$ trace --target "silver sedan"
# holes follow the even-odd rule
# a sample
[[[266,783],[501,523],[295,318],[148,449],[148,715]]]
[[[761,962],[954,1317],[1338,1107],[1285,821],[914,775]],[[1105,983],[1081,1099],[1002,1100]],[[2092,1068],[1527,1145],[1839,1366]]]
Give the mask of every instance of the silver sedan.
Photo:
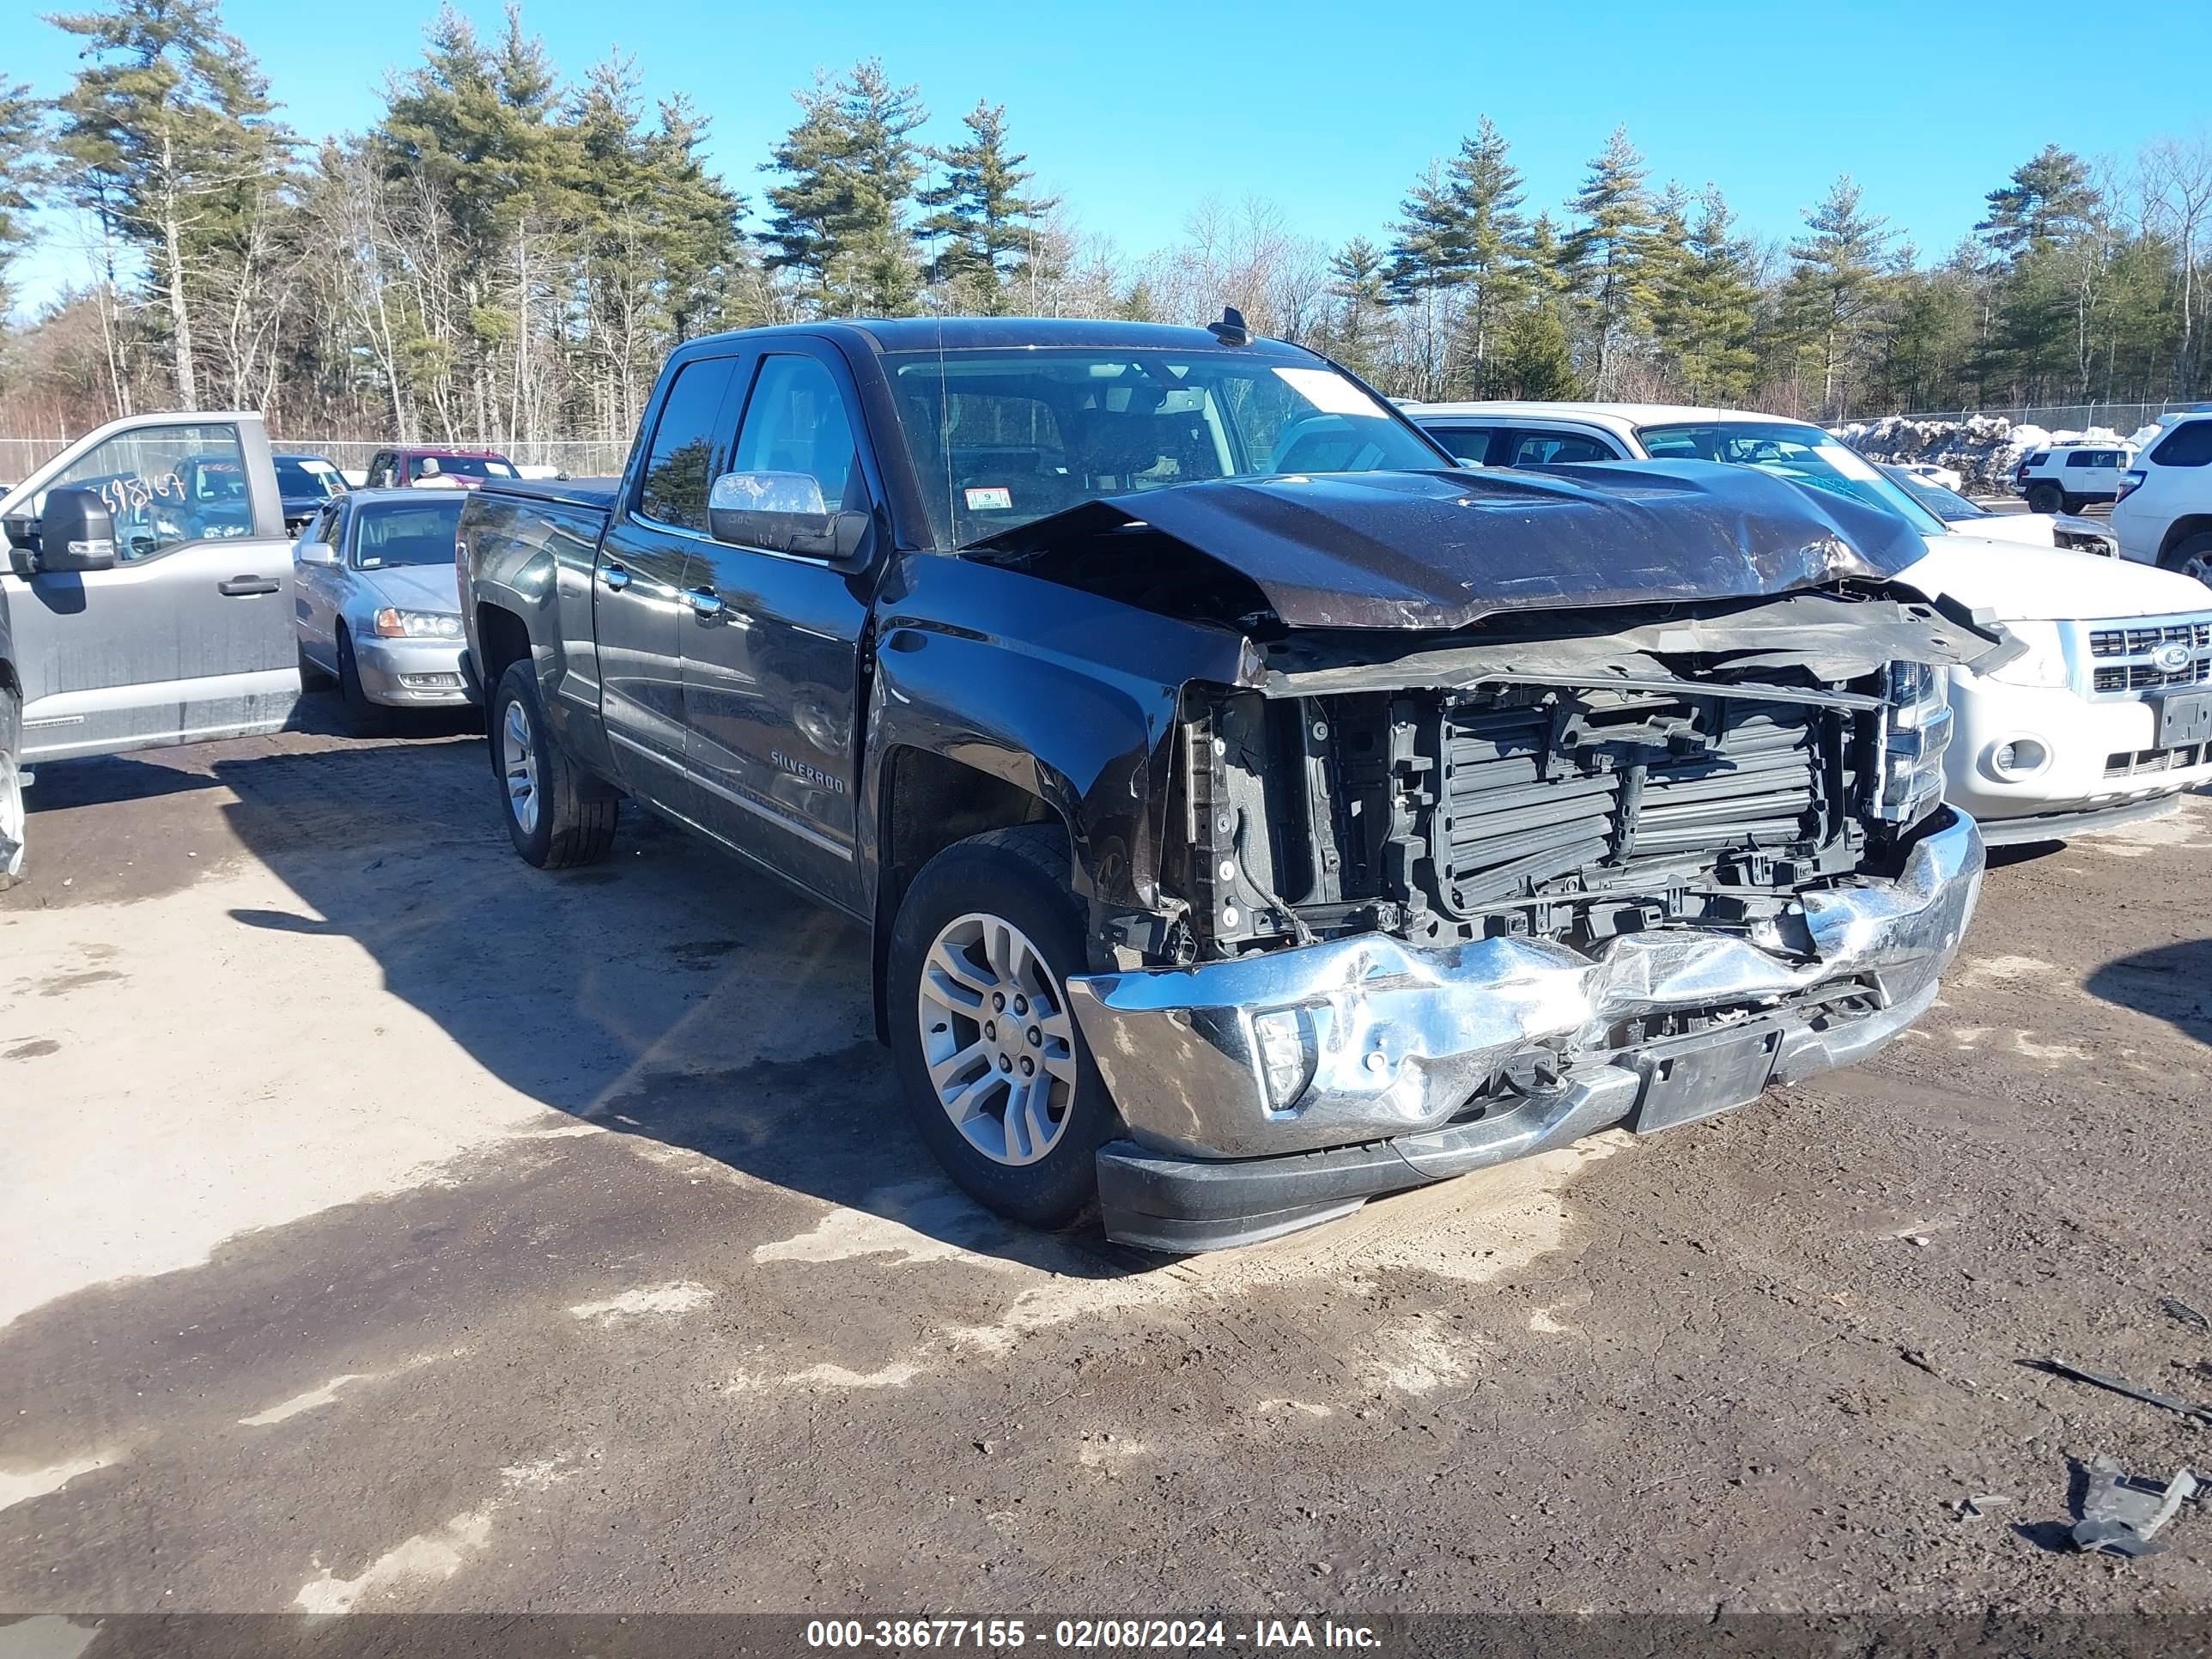
[[[472,701],[459,665],[463,642],[454,558],[455,538],[465,496],[458,493],[392,489],[353,491],[328,503],[308,525],[294,547],[295,621],[303,677],[310,681],[335,679],[349,709],[359,718],[372,719],[379,708],[459,706]]]

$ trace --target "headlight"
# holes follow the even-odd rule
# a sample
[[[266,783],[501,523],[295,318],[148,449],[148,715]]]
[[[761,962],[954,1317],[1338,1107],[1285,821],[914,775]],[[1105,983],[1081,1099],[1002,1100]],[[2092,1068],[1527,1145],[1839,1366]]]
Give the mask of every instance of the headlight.
[[[1940,805],[1944,784],[1943,758],[1952,735],[1953,715],[1948,703],[1948,679],[1944,672],[1929,664],[1901,661],[1890,664],[1887,678],[1889,708],[1885,713],[1879,785],[1872,811],[1878,819],[1901,826],[1914,824]]]
[[[2057,623],[2048,622],[2014,622],[2003,626],[2027,647],[2025,653],[1984,677],[2000,684],[2025,687],[2063,688],[2070,684],[2069,672]]]
[[[372,622],[374,634],[380,638],[458,639],[461,633],[460,618],[455,615],[416,611],[387,607],[375,612]]]

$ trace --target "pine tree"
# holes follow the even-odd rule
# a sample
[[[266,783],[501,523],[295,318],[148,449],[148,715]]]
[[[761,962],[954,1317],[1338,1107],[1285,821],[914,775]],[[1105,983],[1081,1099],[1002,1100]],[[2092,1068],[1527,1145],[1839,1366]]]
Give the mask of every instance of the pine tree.
[[[963,143],[930,152],[946,172],[942,182],[919,193],[917,202],[935,210],[916,228],[921,238],[939,240],[940,247],[927,270],[929,281],[949,288],[959,308],[1000,315],[1008,311],[1009,289],[1021,286],[1036,258],[1042,217],[1057,204],[1054,199],[1020,193],[1034,175],[1022,168],[1027,156],[1006,151],[1005,107],[981,102],[963,118],[969,137]]]
[[[1710,186],[1697,198],[1696,216],[1685,225],[1680,207],[1668,210],[1666,239],[1673,251],[1656,285],[1652,319],[1654,333],[1689,402],[1716,404],[1741,402],[1754,385],[1759,359],[1753,343],[1759,293],[1748,245],[1733,234],[1733,216],[1717,187]]]
[[[270,175],[284,167],[291,138],[274,119],[265,82],[244,45],[223,28],[216,0],[118,0],[112,10],[58,15],[56,25],[82,40],[84,64],[58,103],[57,151],[66,161],[64,193],[75,204],[95,213],[117,237],[142,252],[166,318],[177,399],[187,410],[201,406],[196,278],[213,245],[240,234],[242,221],[256,211]]]
[[[2009,256],[2063,240],[2087,228],[2101,204],[2080,158],[2052,143],[2014,171],[2008,184],[1987,194],[1988,216],[1974,227],[1994,250]]]
[[[1869,337],[1879,329],[1878,308],[1884,289],[1882,265],[1889,236],[1882,219],[1863,211],[1861,187],[1847,174],[1839,176],[1820,204],[1805,215],[1807,232],[1788,248],[1793,264],[1784,301],[1801,336],[1819,363],[1821,382],[1820,412],[1825,419],[1842,412],[1851,383],[1851,372],[1863,357]]]
[[[1565,240],[1566,265],[1589,318],[1593,349],[1592,379],[1598,397],[1610,394],[1628,337],[1641,327],[1650,301],[1651,252],[1656,216],[1646,189],[1644,160],[1630,142],[1625,127],[1615,128],[1571,204],[1579,222]]]
[[[800,280],[800,300],[819,312],[835,314],[908,315],[917,308],[921,274],[905,215],[921,172],[921,155],[911,135],[927,118],[914,87],[891,87],[878,60],[867,60],[834,86],[822,79],[799,97],[803,117],[776,148],[768,166],[785,180],[768,191],[769,268],[793,271]]]
[[[1471,252],[1465,237],[1465,227],[1443,167],[1433,163],[1401,202],[1400,220],[1394,225],[1387,282],[1391,301],[1408,313],[1417,395],[1431,399],[1446,394],[1450,341],[1456,323],[1453,292],[1467,278]]]
[[[1583,388],[1576,368],[1559,301],[1547,298],[1520,308],[1506,325],[1491,374],[1491,390],[1499,397],[1533,400],[1572,399],[1581,395]]]
[[[0,319],[5,319],[13,301],[6,278],[11,262],[29,239],[28,223],[22,216],[32,210],[45,176],[40,161],[43,135],[42,107],[31,97],[28,85],[0,82]]]
[[[1338,305],[1327,337],[1328,353],[1356,373],[1371,379],[1380,373],[1387,344],[1387,313],[1389,303],[1387,262],[1383,252],[1365,238],[1354,238],[1328,259],[1329,294]]]
[[[1470,343],[1467,356],[1474,384],[1482,384],[1499,319],[1507,313],[1520,289],[1527,227],[1519,212],[1523,199],[1521,175],[1508,160],[1509,146],[1486,116],[1480,118],[1475,136],[1464,139],[1449,169],[1448,203],[1454,217],[1468,301],[1462,326]]]

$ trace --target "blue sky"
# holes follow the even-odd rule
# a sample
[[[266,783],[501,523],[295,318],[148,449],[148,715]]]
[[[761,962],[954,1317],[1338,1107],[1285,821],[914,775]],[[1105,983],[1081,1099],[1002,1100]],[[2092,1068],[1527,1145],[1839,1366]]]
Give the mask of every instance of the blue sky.
[[[1271,198],[1304,232],[1335,242],[1358,233],[1381,237],[1407,183],[1487,112],[1511,142],[1534,209],[1562,201],[1615,123],[1626,123],[1659,182],[1719,183],[1752,234],[1782,238],[1840,171],[1861,180],[1869,205],[1930,254],[1948,249],[1978,217],[1982,196],[2044,142],[2124,159],[2150,137],[2203,131],[2212,74],[2212,5],[2108,13],[2091,29],[2080,6],[1679,3],[1364,7],[1291,1],[1207,6],[1144,0],[1085,7],[980,0],[954,8],[878,0],[739,7],[526,0],[525,20],[571,75],[616,47],[634,56],[650,94],[685,91],[713,121],[712,154],[726,175],[757,204],[763,181],[757,165],[793,118],[792,88],[868,54],[921,89],[933,117],[925,137],[950,137],[978,97],[1007,105],[1011,132],[1047,185],[1132,257],[1168,243],[1205,196]],[[386,75],[413,64],[434,3],[341,8],[284,0],[228,0],[229,26],[256,52],[292,125],[312,137],[373,120]],[[4,73],[51,95],[71,73],[74,42],[9,0]],[[18,268],[17,283],[35,301],[77,272],[78,256],[50,244]],[[461,9],[495,29],[497,0],[472,0]]]

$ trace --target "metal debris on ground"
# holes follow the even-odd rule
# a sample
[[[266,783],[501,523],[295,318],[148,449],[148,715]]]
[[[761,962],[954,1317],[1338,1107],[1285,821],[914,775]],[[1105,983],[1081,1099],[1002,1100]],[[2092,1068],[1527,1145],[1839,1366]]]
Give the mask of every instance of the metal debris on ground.
[[[2016,1500],[2008,1494],[1984,1493],[1958,1499],[1954,1507],[1961,1520],[1980,1519],[1995,1508],[2011,1504]]]
[[[2070,1532],[2075,1547],[2086,1553],[2106,1553],[2132,1559],[2163,1552],[2170,1546],[2154,1540],[2155,1535],[2195,1494],[2198,1483],[2190,1469],[2180,1469],[2165,1486],[2127,1476],[2114,1459],[2100,1455],[2090,1464],[2080,1521]]]
[[[2030,1363],[2039,1369],[2104,1389],[2190,1417],[2207,1425],[2212,1425],[2212,1406],[2201,1405],[2151,1391],[2125,1381],[2092,1373],[2055,1358]]]
[[[2158,1304],[2161,1310],[2179,1322],[2201,1333],[2212,1334],[2212,1321],[2204,1314],[2178,1297],[2165,1296],[2160,1297]]]

